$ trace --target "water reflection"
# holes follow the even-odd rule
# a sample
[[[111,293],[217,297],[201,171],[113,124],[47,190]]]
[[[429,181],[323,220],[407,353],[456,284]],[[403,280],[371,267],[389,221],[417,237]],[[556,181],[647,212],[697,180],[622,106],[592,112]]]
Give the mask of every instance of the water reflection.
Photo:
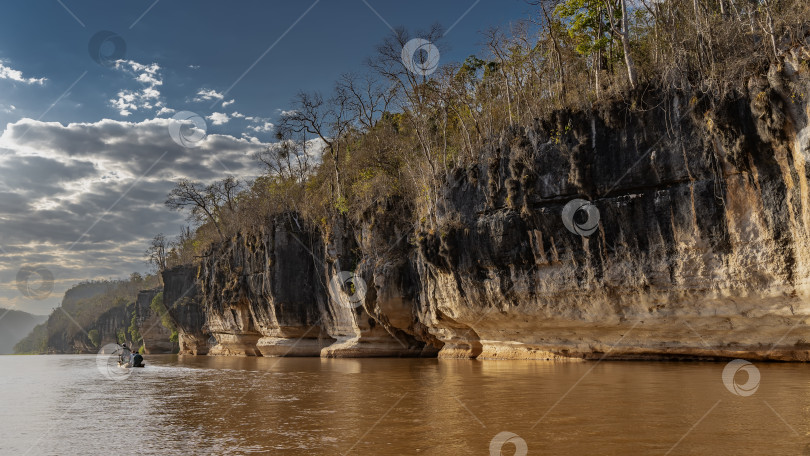
[[[383,359],[249,358],[149,356],[147,369],[135,370],[125,381],[111,382],[97,371],[93,356],[0,357],[0,454],[32,454],[106,454],[113,453],[176,454],[205,453],[310,455],[315,454],[488,454],[492,445],[502,445],[503,454],[511,454],[525,442],[528,454],[674,454],[800,454],[807,451],[810,371],[804,365],[758,364],[762,382],[755,394],[745,397],[730,393],[722,381],[723,364],[695,363],[555,363],[537,362]]]

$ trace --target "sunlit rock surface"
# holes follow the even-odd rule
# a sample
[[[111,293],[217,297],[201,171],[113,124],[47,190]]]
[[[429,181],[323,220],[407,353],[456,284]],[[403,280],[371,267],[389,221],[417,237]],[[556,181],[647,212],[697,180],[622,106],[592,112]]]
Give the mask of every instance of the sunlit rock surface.
[[[321,349],[333,341],[325,331],[322,316],[324,293],[318,266],[312,252],[319,250],[319,239],[309,231],[301,229],[292,215],[280,216],[261,233],[251,236],[240,235],[228,242],[213,247],[202,263],[201,272],[202,297],[206,312],[208,328],[219,343],[212,349],[211,354],[282,356],[319,356]]]
[[[434,214],[438,227],[413,226],[412,208],[399,201],[380,201],[354,226],[341,216],[328,221],[328,229],[307,227],[292,214],[281,215],[257,235],[242,235],[216,246],[201,262],[199,278],[203,303],[175,313],[184,328],[181,338],[199,345],[209,330],[219,342],[211,353],[244,355],[350,357],[383,356],[429,356],[514,359],[633,359],[738,357],[798,361],[810,360],[810,332],[806,323],[810,310],[810,221],[808,95],[808,64],[790,56],[739,92],[659,91],[651,87],[618,102],[600,101],[590,111],[564,110],[525,126],[505,131],[483,151],[479,165],[448,172]],[[563,207],[574,198],[592,202],[600,219],[587,237],[570,231],[563,222]],[[194,274],[169,273],[166,290],[190,286]],[[578,214],[573,226],[589,223]]]
[[[767,78],[753,78],[745,92],[717,97],[711,94],[664,93],[633,101],[649,110],[629,116],[621,103],[603,105],[594,112],[559,112],[535,125],[507,132],[487,150],[487,161],[477,167],[455,172],[448,184],[441,210],[442,230],[422,238],[420,272],[425,323],[445,344],[440,356],[500,358],[603,358],[720,357],[807,361],[810,357],[810,332],[806,323],[810,306],[810,194],[808,190],[808,106],[805,99],[797,101],[795,93],[809,94],[806,65],[791,74],[773,69]],[[573,198],[589,199],[598,208],[601,220],[597,231],[587,238],[565,229],[561,216],[564,205]]]

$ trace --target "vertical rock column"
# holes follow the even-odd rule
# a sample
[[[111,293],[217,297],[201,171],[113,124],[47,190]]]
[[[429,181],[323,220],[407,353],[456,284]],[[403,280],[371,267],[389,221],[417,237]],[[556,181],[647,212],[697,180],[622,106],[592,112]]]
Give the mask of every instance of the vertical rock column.
[[[182,265],[167,270],[162,273],[164,284],[164,304],[172,320],[179,330],[179,354],[206,355],[209,350],[205,311],[198,298],[197,267],[190,265]]]
[[[136,314],[138,329],[143,340],[144,352],[147,354],[160,354],[173,353],[177,344],[171,342],[171,331],[162,324],[160,316],[154,312],[151,306],[152,300],[163,290],[160,288],[148,290],[143,290],[138,293],[136,300]]]

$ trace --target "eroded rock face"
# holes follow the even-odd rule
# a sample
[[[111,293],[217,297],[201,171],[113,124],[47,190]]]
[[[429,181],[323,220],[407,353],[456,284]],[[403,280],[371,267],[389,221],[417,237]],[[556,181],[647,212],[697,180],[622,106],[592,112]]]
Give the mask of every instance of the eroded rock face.
[[[358,235],[348,225],[345,219],[335,219],[326,251],[325,275],[330,281],[327,309],[328,332],[337,341],[322,351],[321,357],[411,357],[435,354],[436,350],[426,346],[424,341],[414,337],[418,323],[414,309],[416,277],[407,275],[410,264],[401,255],[407,251],[405,240],[409,233],[394,229],[394,225],[385,223],[385,215],[376,222],[372,217]],[[354,288],[341,286],[347,279],[362,281],[354,283]],[[402,218],[402,213],[389,213],[388,217]]]
[[[164,283],[163,300],[170,317],[179,330],[179,354],[206,355],[209,350],[208,340],[209,336],[206,324],[206,316],[202,305],[199,300],[199,288],[197,280],[197,266],[183,265],[163,271],[162,275]]]
[[[646,90],[623,102],[601,102],[591,111],[560,111],[527,127],[509,130],[484,150],[479,165],[448,174],[435,216],[440,226],[412,233],[410,207],[390,200],[364,214],[358,227],[337,216],[324,233],[305,227],[289,213],[269,224],[264,233],[238,237],[215,248],[199,269],[205,304],[187,307],[192,314],[180,325],[187,340],[200,344],[209,328],[219,342],[213,353],[242,355],[352,357],[381,356],[434,356],[526,359],[679,358],[743,358],[810,361],[810,200],[810,133],[807,95],[810,91],[808,65],[790,56],[766,75],[752,79],[745,91],[724,95]],[[591,202],[599,217],[591,233],[587,212],[572,211],[567,227],[563,220],[564,207],[575,198]],[[174,291],[190,286],[194,276],[178,272]],[[364,294],[346,283],[354,275],[366,285]]]
[[[138,327],[144,348],[145,354],[162,354],[173,353],[176,348],[176,344],[171,341],[171,331],[164,326],[161,322],[160,316],[153,312],[151,305],[152,300],[163,290],[160,288],[149,290],[143,290],[139,292],[136,299],[135,308]]]
[[[561,112],[533,126],[508,132],[487,150],[482,165],[457,172],[447,184],[439,232],[421,234],[419,271],[424,324],[445,344],[440,356],[500,358],[567,358],[745,357],[751,359],[810,360],[810,330],[806,323],[810,310],[810,221],[808,105],[790,94],[810,92],[807,68],[794,62],[792,75],[773,69],[767,78],[752,79],[747,91],[718,99],[702,94],[663,94],[642,100],[650,110],[630,114],[619,104],[606,104],[595,112]],[[561,217],[565,204],[576,197],[592,201],[601,216],[598,230],[587,238],[568,231]]]
[[[208,327],[219,344],[212,349],[211,354],[282,356],[319,356],[322,348],[333,342],[324,329],[321,317],[324,293],[315,252],[321,248],[316,235],[311,231],[301,228],[293,216],[285,215],[276,218],[263,233],[252,235],[240,235],[228,242],[214,247],[201,266],[202,295],[207,317]]]

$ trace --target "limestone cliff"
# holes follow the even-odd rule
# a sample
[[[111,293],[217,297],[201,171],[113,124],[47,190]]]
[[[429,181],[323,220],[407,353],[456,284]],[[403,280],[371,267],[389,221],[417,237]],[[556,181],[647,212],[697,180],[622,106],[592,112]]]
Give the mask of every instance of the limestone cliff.
[[[288,213],[269,224],[264,232],[239,236],[212,249],[198,268],[188,267],[164,274],[168,304],[199,282],[201,302],[171,311],[187,344],[200,353],[209,329],[218,342],[211,354],[337,356],[433,356],[536,359],[737,357],[810,361],[810,219],[808,99],[810,91],[809,63],[792,55],[733,93],[659,90],[650,87],[619,100],[598,102],[589,110],[561,110],[530,125],[505,131],[485,149],[481,163],[447,174],[436,213],[437,230],[411,224],[411,207],[395,199],[369,210],[356,225],[341,217],[315,230]],[[589,210],[565,212],[575,198],[590,202]]]
[[[281,356],[319,356],[321,348],[334,342],[325,331],[323,319],[323,288],[317,264],[310,253],[317,250],[317,239],[310,231],[301,229],[287,216],[280,216],[268,226],[264,232],[249,236],[238,236],[229,243],[215,246],[202,263],[200,273],[202,289],[202,300],[206,313],[208,327],[218,343],[210,354],[227,354]]]
[[[143,290],[138,293],[135,304],[135,314],[139,332],[142,338],[145,354],[175,353],[177,343],[171,342],[171,331],[162,324],[160,316],[151,308],[152,300],[163,290],[159,288],[148,290]]]
[[[178,329],[179,337],[179,354],[203,355],[208,353],[209,347],[208,341],[209,337],[203,308],[199,300],[199,286],[197,280],[197,266],[178,266],[162,272],[164,286],[163,297],[164,305],[170,317]]]
[[[442,230],[425,234],[420,243],[423,321],[445,344],[442,356],[501,358],[601,357],[622,358],[657,357],[738,357],[809,361],[810,335],[806,321],[810,312],[810,217],[808,119],[808,66],[795,60],[771,69],[767,77],[753,78],[745,91],[720,97],[707,93],[660,93],[631,101],[646,108],[630,112],[620,103],[603,104],[592,112],[560,112],[531,126],[507,132],[487,151],[488,161],[470,169],[458,170],[448,183],[441,209]],[[590,199],[600,215],[598,229],[589,238],[573,233],[563,225],[564,204],[576,198]]]

